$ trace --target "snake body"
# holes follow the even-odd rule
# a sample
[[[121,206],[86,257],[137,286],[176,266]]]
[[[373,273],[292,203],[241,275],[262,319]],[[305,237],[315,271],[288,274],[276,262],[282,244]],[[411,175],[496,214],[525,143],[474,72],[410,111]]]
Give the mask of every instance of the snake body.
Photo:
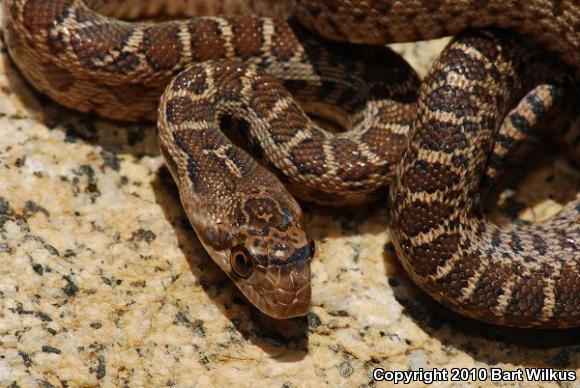
[[[69,108],[122,120],[158,119],[160,147],[179,189],[182,203],[194,229],[209,253],[254,305],[267,314],[281,319],[308,313],[310,296],[310,263],[315,246],[305,233],[301,209],[280,181],[300,198],[331,205],[365,202],[379,195],[393,177],[394,168],[407,146],[390,189],[393,237],[401,262],[418,284],[440,302],[462,314],[489,322],[515,326],[564,327],[580,324],[580,198],[576,198],[557,217],[544,223],[500,229],[475,216],[473,199],[482,172],[492,178],[501,162],[486,164],[488,153],[507,154],[522,136],[522,128],[535,123],[547,112],[567,84],[562,65],[543,64],[553,69],[539,78],[526,69],[538,62],[541,51],[502,33],[468,33],[449,45],[417,94],[419,80],[407,64],[386,48],[356,47],[322,41],[293,22],[254,16],[196,17],[184,20],[154,23],[118,21],[97,12],[131,18],[178,14],[184,2],[120,0],[3,0],[5,37],[12,57],[26,78],[39,90]],[[305,25],[330,39],[372,43],[434,37],[474,27],[513,27],[555,51],[576,72],[580,69],[578,28],[580,7],[572,1],[417,1],[297,1],[296,14]],[[282,81],[309,110],[327,117],[353,130],[333,135],[311,121],[278,80]],[[260,154],[261,164],[248,156],[241,144],[234,144],[219,130],[230,116],[239,122],[237,128],[251,139],[249,146]],[[231,1],[234,11],[250,12],[243,2]],[[508,113],[516,98],[527,93],[527,97]],[[287,14],[287,8],[279,5],[274,14]],[[267,2],[257,2],[250,6],[268,8]],[[509,145],[496,139],[516,139]],[[128,4],[129,13],[117,4]],[[216,9],[227,14],[232,9]]]
[[[411,135],[409,147],[397,169],[390,191],[390,210],[393,238],[402,263],[415,281],[438,301],[458,312],[476,319],[503,325],[530,327],[563,327],[577,325],[580,317],[580,194],[557,215],[546,221],[530,224],[515,224],[502,228],[487,222],[478,214],[477,203],[481,177],[495,142],[506,148],[523,137],[561,97],[567,82],[549,56],[526,46],[516,38],[498,33],[469,33],[451,44],[435,64],[421,86],[418,104],[418,119]],[[506,111],[523,92],[528,93],[507,117],[501,130],[512,135],[503,139],[496,135]],[[465,61],[457,61],[457,56],[463,57]]]

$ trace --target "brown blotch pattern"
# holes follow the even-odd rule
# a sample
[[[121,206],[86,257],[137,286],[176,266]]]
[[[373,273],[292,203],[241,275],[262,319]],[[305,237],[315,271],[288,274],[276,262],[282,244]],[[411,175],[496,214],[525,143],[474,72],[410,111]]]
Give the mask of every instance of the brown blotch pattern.
[[[237,56],[242,59],[260,55],[263,46],[262,23],[260,19],[253,17],[246,17],[238,16],[229,19],[232,32],[232,43]]]
[[[490,74],[491,69],[486,66],[486,62],[480,60],[472,57],[462,50],[458,49],[448,50],[446,57],[447,61],[454,65],[454,71],[463,75],[466,79],[478,81],[484,80],[491,75]],[[445,72],[442,70],[438,73],[442,75],[434,75],[437,77],[442,77]]]
[[[282,213],[280,210],[276,202],[269,198],[254,198],[246,200],[243,206],[244,212],[248,218],[247,222],[248,226],[262,233],[267,234],[270,227],[273,227],[281,231],[286,230],[292,223],[293,219],[288,209],[282,209]]]
[[[192,51],[194,60],[200,61],[225,57],[227,52],[226,47],[226,42],[221,33],[221,29],[218,23],[214,20],[201,18],[192,19],[188,24],[188,31],[190,32],[191,36]]]
[[[456,234],[444,234],[438,237],[430,243],[423,244],[415,248],[414,253],[415,263],[415,269],[418,274],[424,276],[436,274],[438,267],[442,267],[452,256],[457,250],[460,240],[460,235]]]
[[[452,113],[461,112],[465,115],[473,116],[477,114],[479,110],[473,95],[469,91],[450,85],[444,85],[436,88],[426,96],[425,103],[428,108],[433,111],[442,111]]]
[[[272,37],[272,54],[282,61],[286,61],[293,57],[298,49],[299,45],[292,31],[288,25],[280,23],[276,23],[275,27],[275,31]]]
[[[373,128],[362,135],[360,139],[367,144],[370,150],[384,160],[387,165],[392,167],[400,160],[402,153],[406,146],[407,138],[404,134],[391,133],[387,133],[379,128]]]
[[[458,261],[446,275],[438,279],[433,283],[428,283],[429,286],[439,290],[438,292],[453,303],[457,305],[463,294],[463,290],[469,285],[469,279],[475,276],[476,272],[480,270],[480,259],[477,255],[471,254],[462,260]]]
[[[243,65],[238,65],[237,62],[232,62],[228,60],[224,60],[219,62],[214,68],[214,74],[213,76],[216,88],[215,91],[215,99],[226,101],[238,100],[242,98],[241,92],[243,87],[242,78],[244,75],[247,68]]]
[[[187,70],[182,72],[177,75],[174,79],[172,85],[172,89],[175,91],[185,90],[193,93],[199,95],[203,93],[208,87],[207,82],[207,75],[204,69],[200,66],[195,66]]]
[[[46,32],[49,28],[53,26],[55,21],[60,21],[67,13],[68,9],[73,2],[72,0],[53,0],[49,1],[43,0],[29,0],[25,3],[22,17],[23,24],[32,34],[42,33]]]
[[[292,106],[284,110],[284,114],[278,115],[270,121],[271,135],[272,139],[276,144],[281,145],[292,140],[297,133],[304,129],[307,125],[307,120],[300,110],[296,109]]]
[[[366,157],[362,155],[356,143],[348,139],[335,138],[330,141],[330,145],[333,151],[336,163],[339,166],[337,170],[337,176],[346,182],[363,182],[373,171],[369,167],[370,165]]]
[[[95,25],[78,29],[71,34],[71,40],[72,46],[80,61],[90,68],[97,68],[102,71],[110,72],[127,73],[131,72],[139,63],[139,59],[135,54],[122,51],[133,30],[130,26],[116,23],[106,23],[108,24]],[[95,61],[105,61],[106,65],[97,65]]]
[[[511,277],[510,265],[496,264],[494,265],[488,265],[483,271],[469,299],[470,303],[477,305],[480,309],[487,310],[496,308],[499,304],[499,297],[504,294],[503,287]]]
[[[309,175],[320,176],[324,175],[327,170],[324,154],[323,144],[320,138],[312,137],[314,138],[309,138],[302,141],[291,150],[289,158],[300,173]]]
[[[466,149],[468,145],[467,137],[463,134],[461,126],[434,120],[431,120],[425,124],[423,131],[422,131],[416,135],[419,140],[420,146],[425,149],[435,151],[441,151],[446,153],[450,153],[458,149]]]
[[[437,191],[446,189],[458,184],[459,180],[459,177],[452,169],[445,165],[437,162],[432,163],[422,160],[416,160],[411,168],[408,169],[404,174],[402,179],[407,182],[407,186],[411,192],[426,192],[431,194]]]
[[[210,120],[212,116],[210,109],[200,104],[195,104],[189,97],[175,97],[167,102],[165,112],[167,121],[173,124],[180,124],[186,121],[203,120]]]
[[[580,277],[578,271],[578,267],[568,264],[564,264],[560,272],[560,276],[554,290],[555,294],[555,307],[553,312],[555,317],[575,317],[577,320],[580,316]],[[574,318],[570,318],[572,322]]]
[[[279,100],[290,97],[288,92],[284,88],[275,78],[265,74],[260,77],[252,81],[252,92],[249,103],[251,107],[258,115],[264,117],[270,114]]]
[[[152,68],[156,70],[171,70],[180,63],[182,48],[182,44],[179,38],[179,27],[175,24],[165,23],[150,27],[144,30],[143,37],[143,48],[147,61]]]
[[[497,58],[500,53],[500,50],[493,40],[492,40],[478,36],[471,36],[462,40],[462,43],[468,47],[476,49],[478,51],[489,60],[493,62]]]
[[[522,277],[521,275],[515,277],[515,284],[512,288],[511,298],[505,311],[506,314],[522,318],[527,318],[538,319],[542,314],[542,309],[544,305],[545,294],[544,293],[545,282],[541,273],[535,272],[527,276]]]
[[[432,229],[436,228],[451,216],[455,210],[443,203],[434,201],[429,203],[420,201],[415,201],[402,210],[400,222],[400,227],[405,234],[411,236],[416,236],[422,233],[426,233]]]

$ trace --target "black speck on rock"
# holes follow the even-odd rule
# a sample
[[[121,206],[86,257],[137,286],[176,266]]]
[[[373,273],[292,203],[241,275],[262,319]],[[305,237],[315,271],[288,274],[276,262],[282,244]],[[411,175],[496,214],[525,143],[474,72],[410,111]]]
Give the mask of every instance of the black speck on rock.
[[[97,360],[98,360],[98,362],[96,372],[96,376],[99,380],[106,376],[106,369],[105,360],[104,356],[100,355]]]
[[[98,322],[94,322],[90,324],[90,327],[94,329],[100,329],[102,326],[102,324]]]
[[[10,213],[10,208],[9,203],[7,200],[2,197],[0,197],[0,215],[8,215],[9,211]]]
[[[35,316],[41,320],[43,322],[50,322],[54,320],[46,313],[39,311],[38,310],[35,314]]]
[[[134,231],[130,240],[133,241],[138,241],[136,242],[144,241],[150,244],[157,238],[156,234],[150,230],[141,228],[139,228],[135,233]]]
[[[176,315],[173,323],[186,327],[188,329],[194,334],[200,337],[205,337],[206,331],[204,325],[204,321],[200,319],[196,319],[193,323],[180,311]]]
[[[31,315],[35,313],[31,310],[25,310],[22,303],[18,302],[17,301],[17,305],[15,309],[13,308],[9,308],[9,312],[10,311],[19,315]]]
[[[46,209],[36,203],[36,202],[29,200],[25,203],[24,207],[23,212],[26,217],[28,217],[39,212],[43,213],[44,215],[48,217],[49,213]]]
[[[44,345],[43,347],[42,345],[42,352],[47,353],[61,354],[61,350],[57,348],[48,345]]]
[[[350,363],[347,361],[343,361],[339,366],[340,375],[344,378],[348,378],[353,374],[354,370]]]
[[[201,351],[198,355],[198,360],[201,365],[205,365],[209,364],[209,360],[206,355],[202,352]]]
[[[0,253],[11,253],[12,251],[12,249],[8,243],[0,243]]]
[[[307,315],[307,319],[308,327],[312,328],[316,328],[320,326],[322,323],[318,315],[312,312]]]
[[[102,150],[101,152],[101,156],[105,162],[105,166],[109,167],[115,171],[119,171],[120,167],[120,164],[118,156],[115,152],[108,151],[106,150]]]
[[[9,219],[11,212],[10,206],[8,201],[2,197],[0,197],[0,228],[2,228],[7,220],[9,220]]]
[[[93,167],[87,164],[82,164],[84,165],[79,166],[78,170],[74,170],[73,173],[77,176],[72,180],[76,190],[75,193],[76,194],[82,190],[78,187],[79,181],[79,177],[86,176],[88,181],[86,186],[83,191],[91,194],[91,199],[94,201],[96,197],[100,196],[100,190],[99,192],[97,181]]]
[[[201,337],[205,337],[206,333],[203,320],[197,319],[193,322],[192,327],[192,329],[193,333]]]
[[[42,265],[37,263],[33,263],[35,264],[32,264],[32,269],[33,267],[34,272],[41,276],[44,274],[44,269]]]
[[[93,179],[95,176],[95,172],[92,166],[91,166],[87,164],[82,164],[84,165],[80,165],[79,170],[80,175],[85,175],[89,177],[89,179]]]
[[[52,384],[45,380],[39,380],[39,387],[44,388],[54,388],[56,387]]]
[[[72,280],[70,276],[64,276],[63,278],[67,283],[63,289],[66,295],[70,297],[75,296],[78,292],[78,288],[74,282]]]
[[[23,166],[24,166],[26,159],[25,155],[24,157],[21,157],[17,158],[14,164],[14,166],[19,168]]]
[[[112,286],[112,282],[111,279],[110,279],[105,276],[101,275],[101,280],[107,285]]]
[[[48,250],[51,255],[56,256],[60,256],[59,252],[56,248],[49,244],[45,244],[44,247],[44,248]]]
[[[32,365],[33,361],[31,357],[25,352],[23,351],[19,351],[18,353],[23,360],[26,367],[30,367]]]

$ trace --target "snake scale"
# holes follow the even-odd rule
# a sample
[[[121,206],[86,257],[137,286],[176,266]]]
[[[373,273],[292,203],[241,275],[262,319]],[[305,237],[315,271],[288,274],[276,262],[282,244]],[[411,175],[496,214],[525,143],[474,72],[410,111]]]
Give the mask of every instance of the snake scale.
[[[119,120],[158,120],[160,148],[180,192],[181,201],[191,223],[208,253],[256,307],[277,319],[305,315],[310,305],[310,265],[315,245],[305,232],[302,211],[285,187],[298,197],[327,205],[357,204],[382,196],[389,184],[389,210],[393,239],[399,258],[413,279],[435,299],[458,313],[491,323],[523,327],[567,327],[580,325],[580,194],[550,221],[500,228],[483,220],[476,205],[482,175],[493,180],[526,133],[574,90],[580,70],[580,7],[574,0],[427,0],[405,1],[373,0],[340,0],[280,2],[228,0],[209,2],[202,0],[157,1],[124,0],[3,0],[4,34],[10,54],[22,73],[38,90],[67,107]],[[422,84],[411,68],[393,52],[375,44],[431,38],[461,34],[448,45]],[[335,134],[312,121],[301,108],[351,130]],[[182,20],[149,22],[117,20],[185,16]],[[281,18],[293,13],[291,20],[253,16],[254,9]],[[516,30],[527,38],[499,30],[465,31],[493,27]],[[249,156],[245,149],[256,151],[259,161]],[[558,55],[545,54],[536,42]],[[196,16],[205,12],[224,16]]]

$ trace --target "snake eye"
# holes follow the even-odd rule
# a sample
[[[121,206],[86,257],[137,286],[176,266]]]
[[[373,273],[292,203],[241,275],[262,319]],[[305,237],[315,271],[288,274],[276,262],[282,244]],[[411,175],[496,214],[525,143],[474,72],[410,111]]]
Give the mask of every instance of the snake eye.
[[[243,278],[248,278],[253,271],[253,261],[249,253],[245,247],[241,246],[237,246],[232,249],[230,257],[230,264],[235,273],[239,276]]]

